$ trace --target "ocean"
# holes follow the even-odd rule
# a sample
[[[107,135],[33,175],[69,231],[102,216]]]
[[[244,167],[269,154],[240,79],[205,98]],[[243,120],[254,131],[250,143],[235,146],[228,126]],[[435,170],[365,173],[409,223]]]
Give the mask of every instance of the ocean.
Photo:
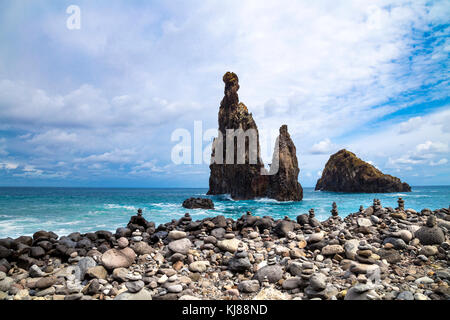
[[[222,215],[236,219],[248,211],[259,216],[271,216],[277,219],[287,216],[293,219],[300,214],[307,213],[310,208],[314,208],[318,219],[323,220],[329,217],[333,200],[337,203],[340,216],[344,217],[349,214],[358,211],[361,204],[365,207],[371,206],[374,198],[379,198],[383,206],[396,207],[398,197],[405,199],[405,207],[419,211],[425,208],[433,209],[448,208],[450,204],[450,186],[427,186],[425,187],[412,187],[412,193],[361,194],[324,192],[316,191],[312,188],[304,188],[304,197],[302,202],[280,202],[270,199],[262,199],[247,201],[233,201],[227,196],[205,196],[207,189],[145,189],[123,188],[70,188],[0,187],[0,238],[30,235],[39,230],[53,231],[61,236],[74,232],[84,233],[100,230],[108,230],[114,232],[117,228],[126,226],[131,216],[135,214],[138,208],[142,208],[144,217],[150,221],[154,221],[156,225],[180,218],[188,211],[195,220],[211,216]],[[212,198],[216,210],[189,210],[182,207],[182,202],[191,196]]]

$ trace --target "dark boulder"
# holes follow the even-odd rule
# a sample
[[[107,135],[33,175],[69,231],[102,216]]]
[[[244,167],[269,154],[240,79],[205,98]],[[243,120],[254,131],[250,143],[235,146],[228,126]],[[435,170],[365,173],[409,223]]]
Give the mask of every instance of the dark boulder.
[[[9,258],[12,254],[12,250],[4,247],[2,246],[0,246],[0,259],[7,258]]]
[[[183,204],[181,205],[185,208],[190,209],[214,209],[214,205],[212,200],[211,199],[201,198],[197,198],[191,197],[191,198],[184,200]]]
[[[282,220],[275,225],[274,232],[276,234],[280,237],[286,237],[288,232],[293,232],[294,230],[294,221]]]
[[[441,228],[437,225],[436,216],[429,216],[426,225],[421,228],[415,232],[415,237],[419,239],[420,243],[423,245],[429,245],[440,244],[445,241],[445,237],[444,233]]]

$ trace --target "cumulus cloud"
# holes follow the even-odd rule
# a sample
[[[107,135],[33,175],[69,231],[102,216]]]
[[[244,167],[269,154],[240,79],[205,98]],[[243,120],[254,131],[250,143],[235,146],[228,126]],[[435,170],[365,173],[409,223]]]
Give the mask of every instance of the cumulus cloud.
[[[417,147],[416,148],[418,152],[424,152],[443,153],[448,152],[448,145],[449,144],[436,141],[438,142],[433,142],[429,140],[424,143],[417,145]]]
[[[197,1],[170,3],[141,3],[118,2],[110,7],[87,1],[79,1],[83,16],[82,29],[75,32],[65,29],[65,9],[59,4],[26,3],[35,19],[25,19],[18,9],[25,4],[19,0],[6,4],[0,14],[0,28],[8,31],[12,41],[0,43],[0,129],[8,132],[5,144],[0,143],[0,162],[26,163],[45,173],[72,172],[69,176],[89,178],[93,173],[125,177],[131,172],[176,174],[177,168],[170,167],[171,133],[176,128],[192,129],[193,120],[203,120],[205,128],[216,128],[218,107],[223,94],[222,74],[228,70],[237,72],[241,81],[240,98],[249,107],[260,129],[276,129],[286,123],[296,146],[302,170],[313,173],[322,168],[329,155],[341,145],[346,145],[359,156],[376,162],[382,168],[400,169],[438,162],[437,154],[447,158],[450,113],[440,111],[439,115],[409,113],[408,108],[448,98],[448,25],[449,7],[446,1],[425,1],[401,2],[384,0],[370,3],[358,1],[332,2],[291,2],[280,5],[279,1]],[[22,49],[24,38],[35,49],[26,55]],[[203,174],[202,178],[206,186],[208,169],[205,165],[196,171]],[[393,117],[398,110],[403,120]],[[313,184],[313,178],[306,176],[307,182]]]
[[[433,161],[430,162],[431,167],[432,166],[436,166],[443,165],[448,163],[448,159],[444,158],[443,159],[439,159],[441,160],[435,162]]]
[[[20,164],[9,162],[0,162],[0,169],[7,170],[12,170],[16,169],[19,165]]]
[[[327,138],[313,145],[309,152],[312,154],[329,154],[337,148],[331,141],[331,140]]]

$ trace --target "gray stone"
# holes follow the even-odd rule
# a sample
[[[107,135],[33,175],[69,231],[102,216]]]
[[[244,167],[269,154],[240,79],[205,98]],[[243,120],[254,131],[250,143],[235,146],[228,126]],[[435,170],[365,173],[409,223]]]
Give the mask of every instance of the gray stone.
[[[292,277],[285,280],[282,285],[282,288],[286,290],[290,290],[298,288],[301,284],[301,278],[296,277]]]
[[[252,265],[247,257],[245,258],[233,258],[229,261],[228,266],[229,269],[234,272],[241,272],[241,273],[251,269],[252,267]]]
[[[126,268],[130,267],[133,263],[136,257],[135,251],[128,247],[120,250],[116,249],[110,249],[105,252],[101,257],[101,261],[104,266],[108,269],[113,270],[111,269],[122,268],[120,267]]]
[[[245,293],[252,293],[257,292],[260,288],[260,284],[258,280],[247,280],[240,282],[238,286],[238,290]]]
[[[129,292],[132,293],[136,293],[140,291],[144,286],[146,284],[141,280],[137,280],[139,281],[134,281],[126,282],[125,285]]]
[[[317,291],[321,291],[325,289],[326,287],[326,277],[324,274],[320,273],[315,273],[317,274],[312,275],[310,279],[310,285],[313,290]]]
[[[179,293],[183,291],[183,289],[182,285],[178,284],[174,284],[176,285],[171,285],[166,288],[168,292],[173,293]]]
[[[95,260],[91,257],[85,257],[81,258],[77,265],[79,267],[80,271],[80,275],[81,279],[84,279],[84,277],[88,269],[96,266],[97,264]]]
[[[389,243],[393,245],[395,249],[399,250],[404,249],[406,249],[407,246],[405,242],[401,239],[399,238],[389,237],[385,239],[384,238],[383,244]]]
[[[190,240],[186,238],[181,239],[177,240],[176,240],[169,243],[169,246],[168,246],[170,250],[176,253],[187,254],[191,248],[192,244]]]
[[[404,291],[398,294],[396,299],[399,300],[414,300],[414,296],[412,292],[408,291]]]
[[[45,276],[47,274],[41,270],[37,265],[32,265],[29,270],[29,275],[34,278],[41,277]]]
[[[344,253],[344,248],[340,245],[337,244],[333,245],[328,245],[322,248],[321,254],[325,256],[330,255],[340,254]]]
[[[263,281],[265,276],[267,276],[268,280],[270,283],[274,283],[282,279],[283,275],[283,270],[281,266],[274,264],[276,265],[268,265],[264,267],[263,267],[256,272],[255,277],[261,284]]]
[[[124,292],[115,297],[114,300],[152,300],[152,296],[150,292],[147,289],[143,288],[142,290],[136,293]]]
[[[345,254],[348,259],[355,260],[357,255],[356,253],[358,249],[359,242],[360,241],[356,239],[353,239],[346,241],[344,245]]]
[[[9,277],[5,277],[4,279],[0,281],[0,291],[7,292],[11,286],[14,282],[14,280],[13,279]]]
[[[196,262],[192,262],[189,266],[189,270],[193,272],[205,272],[210,265],[209,261],[194,261]]]
[[[372,222],[369,219],[365,218],[358,218],[357,221],[358,226],[363,227],[368,227],[372,226]]]
[[[415,232],[415,237],[419,239],[420,243],[423,245],[429,245],[440,244],[444,242],[445,240],[445,236],[441,228],[437,226],[431,227],[431,228],[427,226],[424,226]]]

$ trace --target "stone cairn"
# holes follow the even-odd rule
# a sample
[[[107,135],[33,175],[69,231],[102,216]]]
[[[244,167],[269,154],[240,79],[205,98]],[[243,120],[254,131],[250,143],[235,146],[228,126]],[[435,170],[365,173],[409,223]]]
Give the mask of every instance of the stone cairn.
[[[267,276],[264,276],[262,283],[262,287],[267,288],[271,287],[270,286],[270,283]]]
[[[314,273],[314,264],[311,262],[303,262],[300,276],[301,277],[303,286],[305,286],[305,287],[309,284],[309,280]]]
[[[358,246],[358,249],[356,253],[356,259],[360,262],[366,264],[374,264],[375,260],[371,257],[373,253],[371,246],[365,240],[361,240]]]
[[[232,224],[231,221],[227,221],[227,225],[226,230],[225,239],[231,239],[235,238],[235,235],[232,228]]]
[[[399,196],[397,203],[398,201],[398,208],[395,209],[398,211],[405,211],[405,205],[404,207],[405,201],[400,197]]]
[[[332,215],[332,217],[336,217],[335,218],[339,216],[339,215],[336,202],[333,202],[332,206],[332,210],[330,211]]]
[[[270,236],[270,231],[267,229],[266,228],[263,232],[262,236],[261,234],[262,241],[267,242],[272,240]]]
[[[313,233],[313,226],[315,218],[315,213],[313,208],[312,207],[309,211],[308,216],[308,223],[303,226],[303,232],[307,234]]]
[[[275,265],[277,263],[276,258],[275,252],[273,250],[269,252],[268,255],[267,261],[267,265],[272,266],[270,265]]]

